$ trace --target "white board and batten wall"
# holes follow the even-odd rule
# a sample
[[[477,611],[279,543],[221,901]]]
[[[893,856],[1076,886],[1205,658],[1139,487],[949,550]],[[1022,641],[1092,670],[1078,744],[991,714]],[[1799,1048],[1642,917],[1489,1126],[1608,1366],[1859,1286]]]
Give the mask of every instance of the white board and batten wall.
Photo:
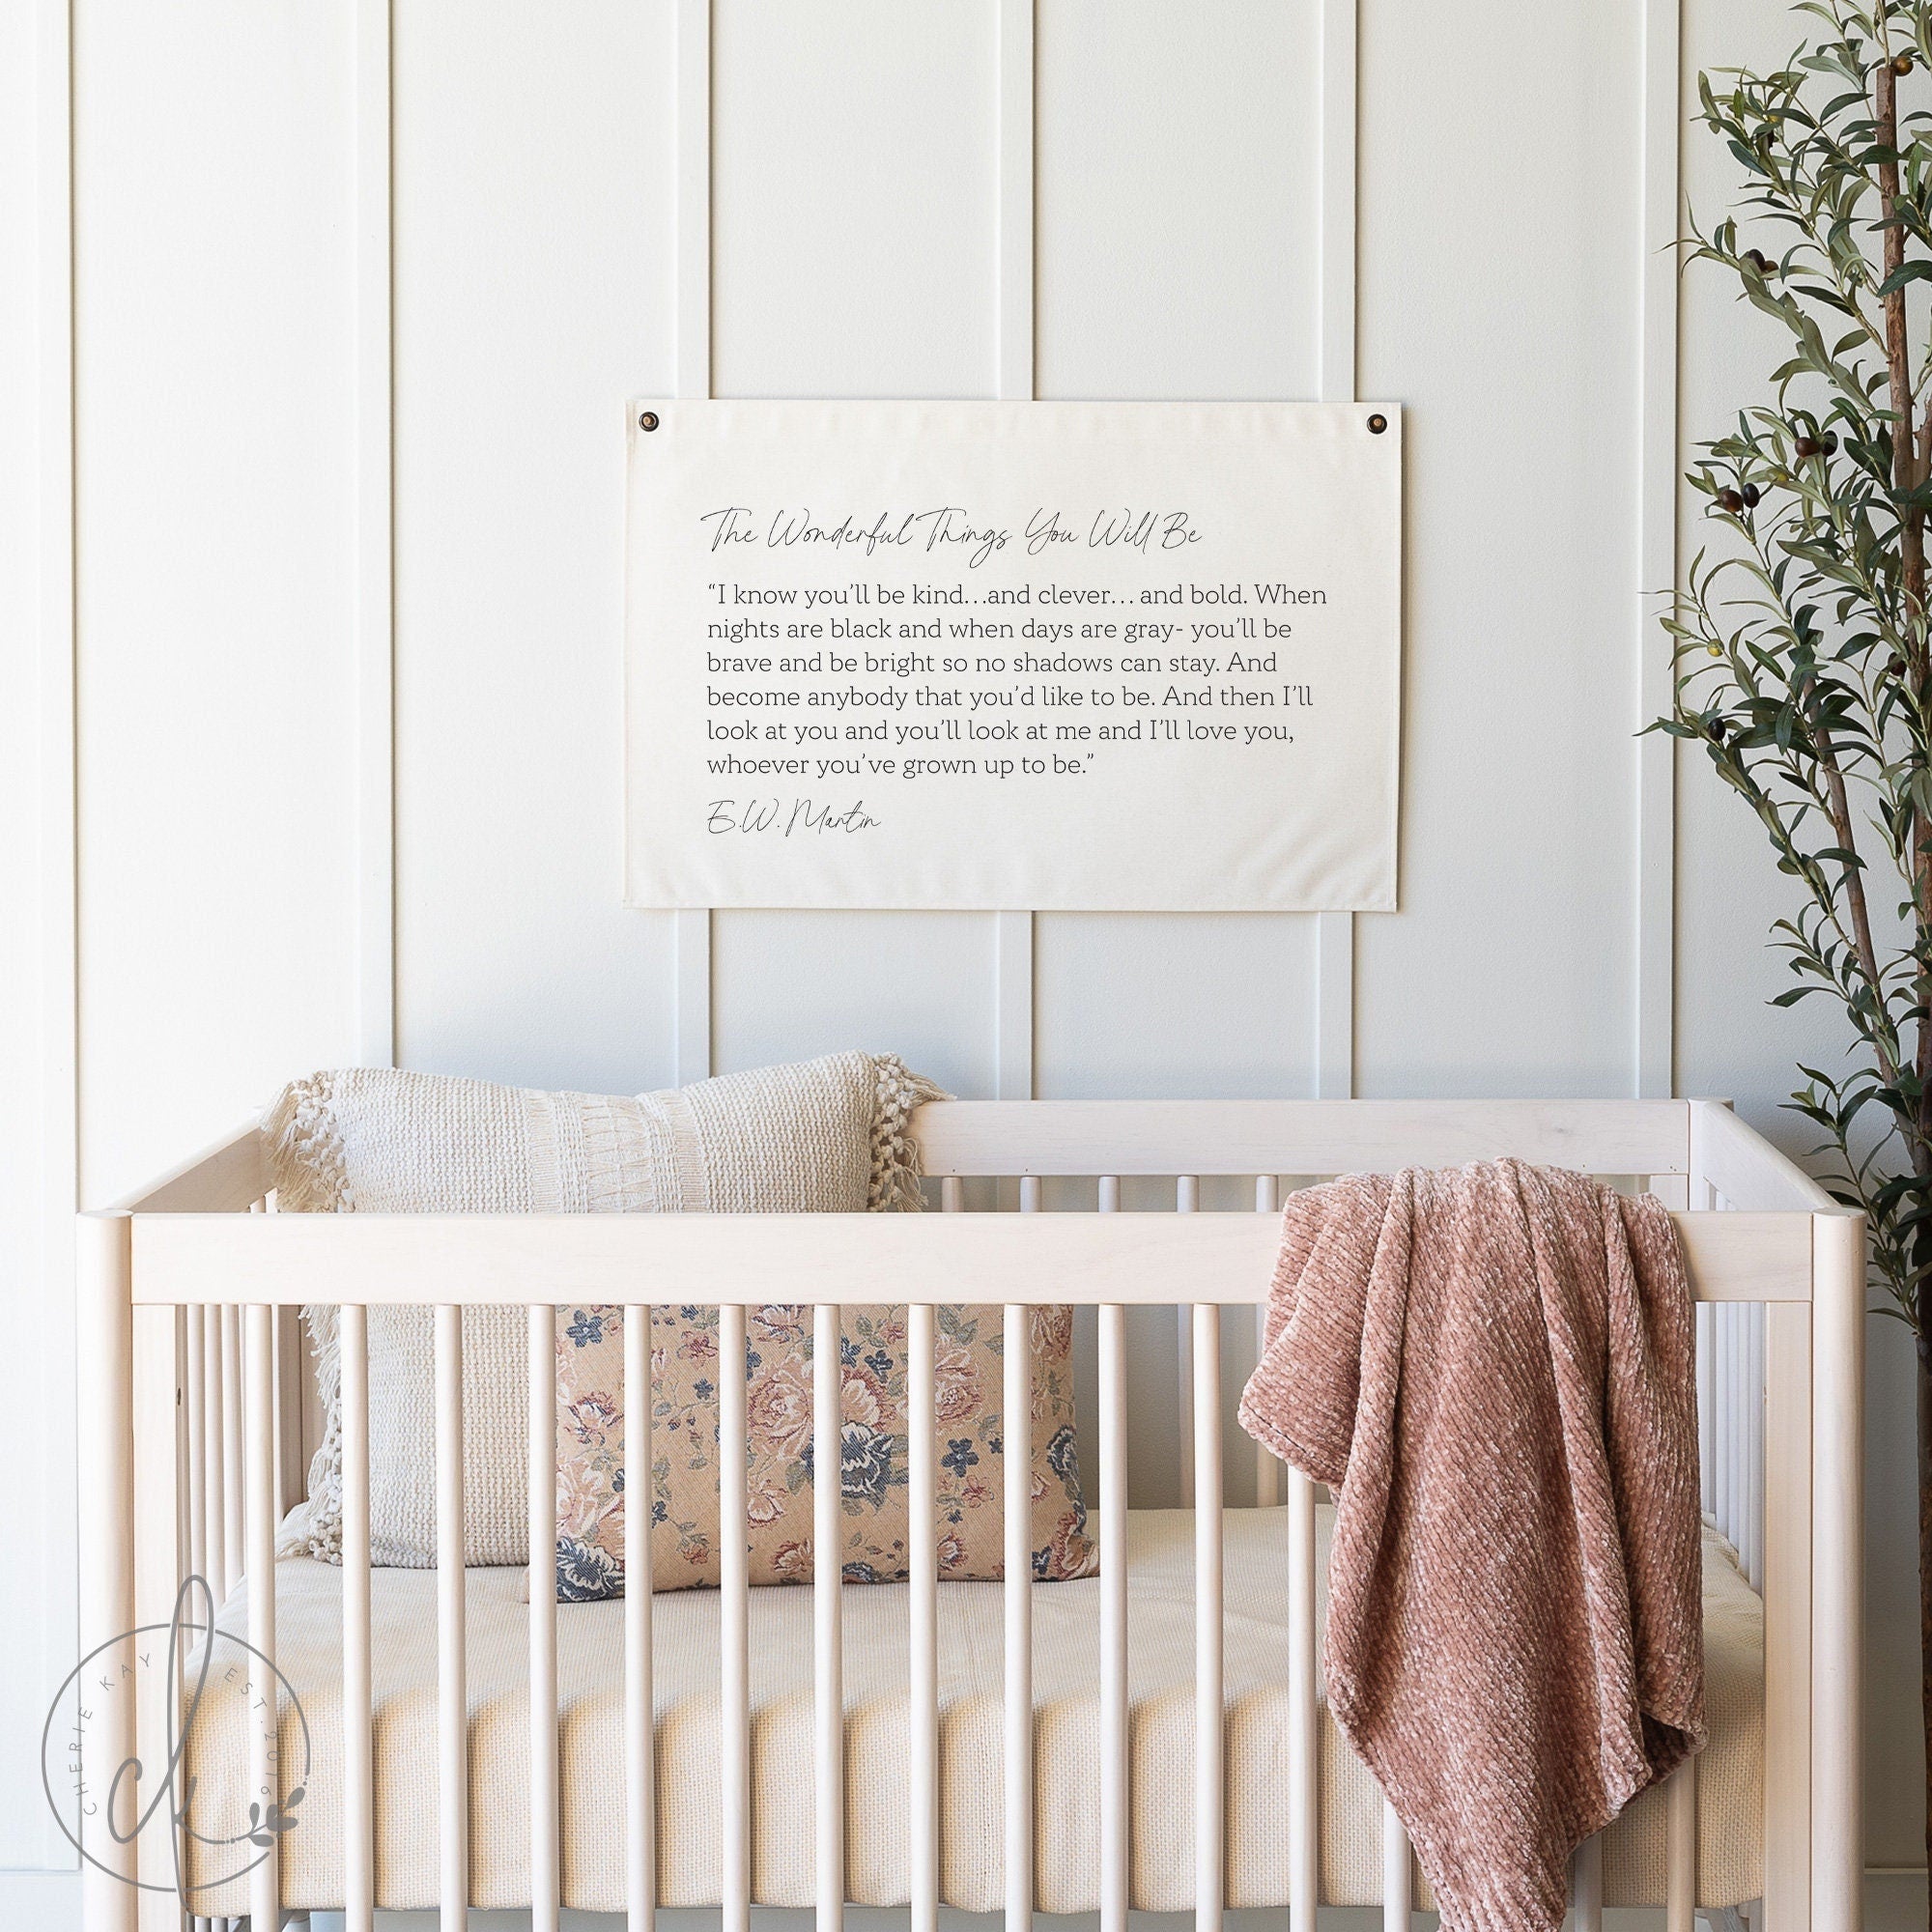
[[[0,1719],[0,1903],[54,1921],[61,1848],[38,1794],[36,1696],[71,1666],[71,1435],[61,1219],[215,1135],[295,1070],[365,1057],[534,1084],[623,1091],[860,1042],[898,1052],[961,1094],[1146,1095],[1727,1093],[1773,1133],[1794,1058],[1825,1049],[1821,1008],[1768,1015],[1776,881],[1753,827],[1699,768],[1632,735],[1662,694],[1660,639],[1643,613],[1672,566],[1675,467],[1765,366],[1761,335],[1719,287],[1693,281],[1678,327],[1654,244],[1669,232],[1675,122],[1695,66],[1778,56],[1799,30],[1771,0],[1556,1],[1534,20],[1495,0],[1440,10],[1350,0],[980,0],[912,11],[878,0],[712,0],[708,87],[687,35],[701,0],[544,8],[33,0],[0,21],[0,795],[6,799],[4,1065],[0,1466],[31,1473],[0,1496],[0,1621],[13,1662]],[[1391,397],[1405,412],[1402,906],[1392,915],[720,912],[703,930],[622,904],[622,403],[633,394],[959,399],[1027,394],[1052,399]],[[1870,1863],[1919,1865],[1907,1363],[1889,1329],[1873,1342]],[[1170,1324],[1137,1335],[1146,1414],[1175,1413]],[[1710,207],[1726,165],[1687,134],[1683,184]]]

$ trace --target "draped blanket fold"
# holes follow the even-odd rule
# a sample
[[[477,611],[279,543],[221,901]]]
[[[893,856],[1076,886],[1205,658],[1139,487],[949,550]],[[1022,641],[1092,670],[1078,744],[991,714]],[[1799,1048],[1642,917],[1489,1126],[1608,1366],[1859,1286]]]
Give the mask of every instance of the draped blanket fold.
[[[1506,1159],[1453,1171],[1353,1177],[1297,1193],[1288,1207],[1261,1359],[1239,1406],[1244,1429],[1272,1452],[1337,1492],[1323,1664],[1331,1711],[1406,1824],[1449,1932],[1553,1932],[1563,1918],[1571,1852],[1705,1741],[1693,1309],[1673,1225],[1655,1199],[1624,1197],[1587,1177]]]

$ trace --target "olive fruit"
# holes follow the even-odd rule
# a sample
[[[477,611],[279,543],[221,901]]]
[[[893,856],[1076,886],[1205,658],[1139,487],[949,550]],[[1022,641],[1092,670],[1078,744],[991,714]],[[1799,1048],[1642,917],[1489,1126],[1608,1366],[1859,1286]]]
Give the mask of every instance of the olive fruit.
[[[1897,54],[1890,62],[1890,71],[1894,76],[1903,77],[1913,71],[1914,64],[1913,55],[1908,51]]]
[[[1741,513],[1746,507],[1745,497],[1737,490],[1726,488],[1718,492],[1716,500],[1721,508],[1733,514]]]
[[[1802,459],[1807,459],[1821,453],[1823,446],[1818,440],[1808,436],[1800,436],[1794,441],[1793,446],[1794,454]]]
[[[1755,484],[1746,483],[1741,493],[1743,501],[1747,507],[1755,508],[1761,500],[1762,493]]]

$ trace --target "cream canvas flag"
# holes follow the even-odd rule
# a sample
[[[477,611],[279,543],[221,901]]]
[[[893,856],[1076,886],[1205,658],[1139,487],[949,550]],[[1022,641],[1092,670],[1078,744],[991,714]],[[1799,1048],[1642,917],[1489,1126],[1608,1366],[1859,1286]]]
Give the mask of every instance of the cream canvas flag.
[[[636,403],[631,410],[628,540],[628,898],[637,905],[1090,909],[1387,909],[1395,904],[1400,678],[1401,423],[1394,411],[1357,404],[684,402]]]

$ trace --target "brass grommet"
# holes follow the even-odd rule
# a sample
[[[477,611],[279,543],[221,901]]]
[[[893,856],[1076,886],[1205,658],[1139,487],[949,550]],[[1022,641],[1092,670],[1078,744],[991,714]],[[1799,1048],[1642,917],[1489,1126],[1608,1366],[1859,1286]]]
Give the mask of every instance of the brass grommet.
[[[645,411],[639,417],[639,428],[645,432],[655,431],[660,425],[660,418],[655,412]]]
[[[1378,412],[1370,415],[1367,420],[1367,426],[1371,434],[1378,435],[1384,433],[1388,426],[1388,420],[1386,416]]]

